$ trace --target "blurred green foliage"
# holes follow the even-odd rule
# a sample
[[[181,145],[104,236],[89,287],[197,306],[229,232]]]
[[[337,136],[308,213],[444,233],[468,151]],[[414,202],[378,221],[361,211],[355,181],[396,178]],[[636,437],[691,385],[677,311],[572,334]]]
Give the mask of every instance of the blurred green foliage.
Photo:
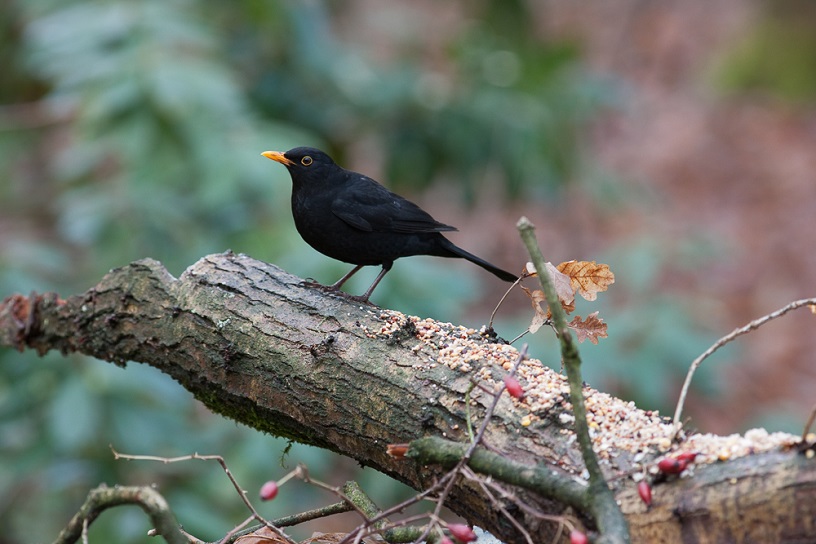
[[[816,5],[808,0],[774,0],[761,3],[764,13],[749,33],[737,42],[733,48],[723,56],[716,68],[714,76],[719,86],[730,92],[750,92],[768,96],[796,104],[810,105],[816,95]]]
[[[423,56],[423,34],[408,34],[386,61],[343,40],[333,26],[341,6],[323,2],[237,0],[233,2],[28,0],[0,4],[0,61],[4,67],[0,98],[0,294],[56,291],[66,295],[88,289],[109,269],[147,256],[160,260],[176,275],[202,256],[230,248],[328,282],[348,269],[309,249],[295,233],[289,213],[289,175],[259,156],[260,151],[304,145],[323,146],[342,163],[367,143],[392,182],[410,193],[442,180],[459,184],[463,202],[473,202],[480,187],[493,183],[509,199],[550,198],[581,169],[580,130],[609,94],[606,85],[590,78],[580,65],[578,44],[549,42],[535,29],[528,2],[488,0],[461,5],[466,21],[444,38],[434,53],[443,62],[430,64]],[[113,461],[108,444],[123,452],[172,456],[194,452],[223,454],[251,497],[263,481],[283,475],[280,465],[285,443],[212,416],[170,379],[143,365],[130,364],[126,370],[78,356],[22,354],[0,350],[0,521],[6,542],[51,541],[91,489],[99,484],[157,484],[190,532],[214,540],[247,516],[219,468],[194,462],[174,465]],[[418,258],[401,262],[378,290],[378,303],[415,314],[455,320],[474,292],[470,279],[434,260]],[[104,514],[91,531],[91,541],[145,542],[148,522],[139,510],[123,510]],[[270,517],[291,513],[331,499],[296,486],[262,511]],[[316,476],[339,484],[335,458],[299,445],[290,452],[288,463],[305,462]],[[405,490],[369,471],[357,476],[375,499],[387,505]]]

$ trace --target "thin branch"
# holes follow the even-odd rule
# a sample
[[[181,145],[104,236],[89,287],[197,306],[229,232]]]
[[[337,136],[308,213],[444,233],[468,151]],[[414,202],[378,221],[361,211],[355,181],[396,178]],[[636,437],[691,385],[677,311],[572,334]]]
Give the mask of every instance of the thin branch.
[[[809,306],[812,312],[816,312],[816,298],[809,298],[795,301],[778,310],[752,321],[746,325],[736,329],[727,335],[721,338],[693,361],[689,369],[682,388],[676,408],[673,421],[677,433],[680,429],[680,420],[684,406],[685,401],[693,375],[702,362],[719,349],[738,337],[754,330],[776,318],[780,317],[792,310],[805,306]]]
[[[334,494],[350,505],[352,510],[356,511],[364,520],[368,520],[369,518],[366,512],[346,495],[339,487],[332,486],[317,480],[312,479],[309,475],[305,465],[299,465],[300,472],[299,477],[305,482],[330,492]]]
[[[493,325],[494,319],[498,311],[498,310],[512,290],[524,279],[528,276],[523,274],[508,288],[495,307],[491,314],[490,319],[488,325],[488,329],[493,330]]]
[[[801,444],[806,444],[808,435],[813,424],[816,419],[816,405],[814,405],[811,411],[807,421],[803,429],[801,440]]]
[[[229,532],[225,537],[226,539],[232,536],[252,519],[256,520],[273,531],[280,537],[293,544],[295,544],[293,540],[280,529],[260,515],[248,499],[246,491],[240,486],[233,476],[222,456],[214,455],[202,455],[195,453],[189,455],[170,458],[147,455],[138,455],[124,454],[116,451],[111,444],[110,448],[114,455],[114,459],[137,460],[144,460],[160,462],[166,464],[191,460],[214,460],[218,462],[222,468],[240,497],[242,501],[252,514],[251,518]],[[280,480],[281,483],[296,475],[301,468],[300,466]]]
[[[189,544],[189,540],[183,535],[173,514],[164,498],[155,489],[146,486],[140,487],[120,487],[112,488],[102,485],[90,491],[84,503],[55,540],[53,544],[71,544],[82,538],[83,542],[87,542],[87,531],[91,523],[106,509],[127,504],[134,504],[140,506],[150,518],[155,528],[156,534],[161,535],[168,544]]]
[[[329,505],[273,520],[273,524],[279,527],[287,527],[296,525],[317,519],[341,513],[345,513],[354,509],[349,502],[342,501]]]
[[[562,358],[570,389],[570,401],[573,407],[574,429],[579,447],[587,470],[592,491],[592,511],[601,534],[598,542],[629,542],[629,532],[623,513],[605,479],[592,446],[587,419],[583,391],[583,381],[581,375],[581,359],[567,323],[566,315],[559,301],[555,287],[546,267],[546,263],[537,242],[533,225],[526,217],[522,217],[516,225],[538,273],[538,277],[550,310],[555,328],[560,342]]]
[[[456,481],[463,468],[466,467],[478,445],[482,442],[484,435],[506,386],[505,382],[502,381],[493,396],[493,400],[485,412],[484,418],[474,438],[460,460],[450,472],[454,475],[448,482],[439,496],[438,501],[433,513],[433,518],[438,518],[442,508]],[[509,374],[514,375],[521,363],[526,359],[528,346],[525,344],[519,352],[518,356]],[[415,541],[420,542],[427,538],[433,525],[429,524],[421,536]]]
[[[477,448],[472,453],[468,466],[478,473],[491,476],[500,481],[527,489],[582,511],[588,511],[590,507],[590,489],[583,480],[553,470],[549,465],[528,465],[507,458],[483,448]],[[446,467],[455,467],[466,453],[466,445],[438,437],[431,436],[412,441],[407,456],[415,459],[424,464],[436,464]]]
[[[465,478],[475,482],[481,487],[484,494],[495,508],[499,510],[502,514],[523,536],[528,544],[534,544],[531,536],[528,532],[515,517],[511,515],[500,501],[494,496],[492,492],[485,483],[484,479],[477,476],[476,473],[467,467],[465,467],[462,472]]]
[[[504,487],[494,481],[492,477],[482,478],[485,485],[500,494],[501,498],[509,500],[515,504],[520,509],[530,516],[543,520],[557,523],[559,528],[552,542],[559,542],[564,527],[571,531],[577,527],[567,515],[554,515],[546,514],[531,506],[509,491]]]
[[[275,519],[270,522],[277,527],[289,527],[337,514],[351,511],[353,508],[348,502],[342,501],[296,514]],[[264,525],[257,525],[233,532],[220,541],[225,544],[235,541],[239,537],[254,533],[264,527]]]

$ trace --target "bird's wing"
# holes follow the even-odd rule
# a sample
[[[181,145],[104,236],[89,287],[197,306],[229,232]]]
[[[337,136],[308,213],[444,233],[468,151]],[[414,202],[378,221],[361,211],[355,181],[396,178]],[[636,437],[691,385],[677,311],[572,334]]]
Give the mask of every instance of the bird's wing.
[[[418,233],[453,231],[457,228],[439,222],[415,204],[388,190],[370,178],[360,175],[332,204],[332,212],[349,225],[359,230],[370,232]]]

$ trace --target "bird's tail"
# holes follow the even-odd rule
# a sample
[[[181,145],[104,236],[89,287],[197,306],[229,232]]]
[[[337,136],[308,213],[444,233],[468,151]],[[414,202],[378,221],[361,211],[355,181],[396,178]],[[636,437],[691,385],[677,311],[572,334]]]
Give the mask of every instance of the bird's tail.
[[[445,256],[463,258],[477,265],[490,272],[504,281],[513,282],[518,279],[518,275],[505,271],[457,246],[442,236],[439,237],[442,239],[441,245],[443,249],[447,250],[450,254]]]

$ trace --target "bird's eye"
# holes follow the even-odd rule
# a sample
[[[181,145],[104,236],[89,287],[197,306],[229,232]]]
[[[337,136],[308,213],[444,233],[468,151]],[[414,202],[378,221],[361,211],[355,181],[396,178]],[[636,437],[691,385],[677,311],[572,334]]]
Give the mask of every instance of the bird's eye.
[[[304,156],[301,160],[301,164],[304,166],[310,166],[313,162],[313,160],[311,156]]]

